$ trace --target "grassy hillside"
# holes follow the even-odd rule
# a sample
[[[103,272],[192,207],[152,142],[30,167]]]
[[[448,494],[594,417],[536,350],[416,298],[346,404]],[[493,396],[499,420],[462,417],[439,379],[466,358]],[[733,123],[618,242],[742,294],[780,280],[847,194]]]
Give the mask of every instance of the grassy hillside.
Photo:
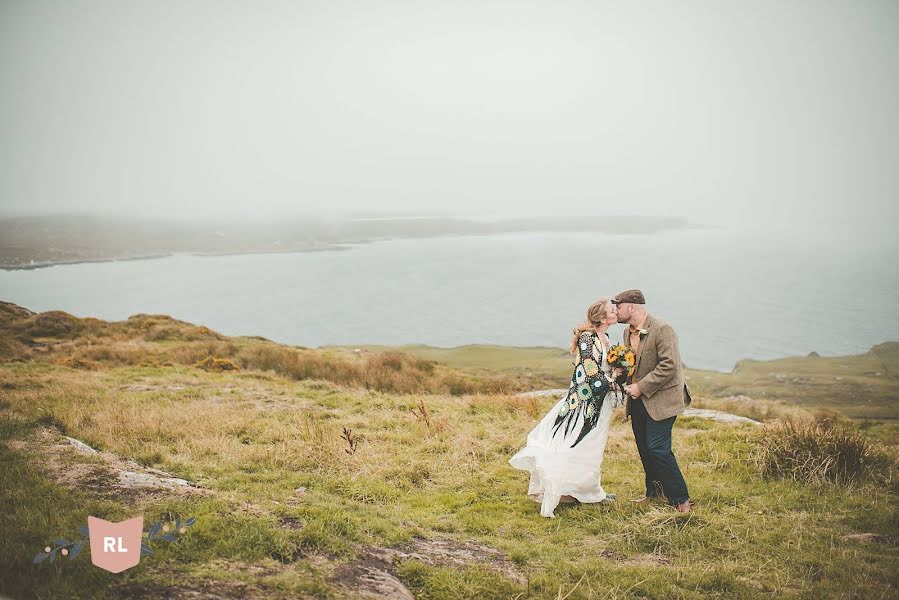
[[[498,371],[461,359],[441,361],[435,354],[286,348],[255,338],[232,338],[160,316],[139,316],[116,324],[52,313],[37,314],[5,304],[0,321],[0,529],[0,594],[14,598],[192,598],[397,597],[406,592],[421,598],[749,598],[894,597],[899,583],[899,483],[895,451],[860,435],[859,475],[843,482],[785,477],[760,468],[776,437],[775,429],[681,418],[675,428],[674,445],[698,509],[684,516],[663,505],[638,506],[626,501],[641,494],[642,477],[628,424],[615,416],[603,469],[603,485],[623,498],[615,505],[559,507],[556,519],[541,519],[537,504],[526,498],[527,476],[506,463],[554,400],[520,398],[511,393],[545,381],[545,366],[518,373],[516,364]],[[196,523],[174,542],[153,542],[154,554],[124,573],[112,574],[92,566],[88,554],[33,566],[32,558],[60,535],[71,541],[89,514],[116,522],[142,513],[147,524],[196,517]],[[124,472],[158,478],[155,484],[134,487]],[[89,455],[70,445],[67,435],[102,451]],[[163,485],[168,475],[187,480],[192,485]],[[531,350],[537,358],[558,351]]]
[[[77,318],[60,310],[37,314],[11,303],[0,302],[0,358],[9,361],[31,361],[69,366],[84,370],[95,370],[111,366],[171,367],[177,365],[195,366],[208,370],[222,371],[244,369],[270,371],[291,379],[317,379],[383,391],[403,393],[447,393],[455,395],[486,392],[507,392],[528,389],[541,382],[527,377],[511,377],[487,371],[473,375],[404,353],[388,352],[358,354],[279,345],[259,337],[226,337],[206,328],[179,321],[165,315],[135,315],[123,322],[107,322],[92,318]]]
[[[379,345],[360,345],[356,346],[341,346],[326,348],[333,351],[363,353],[399,352],[441,364],[468,373],[494,374],[498,373],[515,378],[524,378],[535,385],[534,389],[544,388],[567,387],[572,368],[571,355],[565,349],[548,347],[512,347],[489,345],[472,345],[450,348],[444,348],[422,345],[387,346]]]
[[[759,407],[780,405],[782,409],[796,408],[809,410],[822,409],[833,410],[854,419],[893,420],[899,418],[899,342],[886,342],[861,355],[834,357],[797,357],[765,361],[745,360],[739,362],[731,373],[688,369],[686,373],[689,384],[701,401],[753,413],[748,416],[765,417]],[[570,374],[570,359],[566,351],[559,348],[519,348],[483,345],[444,348],[411,345],[398,347],[376,346],[360,346],[356,348],[376,352],[395,350],[473,373],[501,373],[511,376],[526,377],[546,383],[546,387],[566,387]]]

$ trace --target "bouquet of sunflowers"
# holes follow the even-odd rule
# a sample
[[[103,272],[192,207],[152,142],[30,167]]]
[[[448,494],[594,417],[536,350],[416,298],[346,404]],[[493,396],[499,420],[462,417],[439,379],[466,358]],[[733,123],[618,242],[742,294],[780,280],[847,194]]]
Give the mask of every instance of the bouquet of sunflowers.
[[[623,373],[614,380],[620,387],[626,382],[627,378],[633,375],[636,369],[635,362],[635,354],[631,348],[622,344],[615,344],[608,350],[607,361],[612,369],[620,368]]]

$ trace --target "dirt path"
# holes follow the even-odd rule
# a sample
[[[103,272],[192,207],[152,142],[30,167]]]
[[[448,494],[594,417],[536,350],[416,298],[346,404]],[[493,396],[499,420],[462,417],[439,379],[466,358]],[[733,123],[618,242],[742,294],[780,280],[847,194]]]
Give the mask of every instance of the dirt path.
[[[749,423],[755,425],[762,425],[762,423],[747,417],[716,410],[695,408],[687,408],[681,416],[713,420],[726,423]],[[559,398],[568,393],[568,389],[554,389],[538,390],[520,393],[519,397],[535,398],[552,397]]]

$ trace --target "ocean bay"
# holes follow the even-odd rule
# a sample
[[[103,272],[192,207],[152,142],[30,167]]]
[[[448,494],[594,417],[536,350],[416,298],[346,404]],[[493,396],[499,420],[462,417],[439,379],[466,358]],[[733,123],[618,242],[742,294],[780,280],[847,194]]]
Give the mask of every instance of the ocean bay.
[[[842,355],[863,352],[882,341],[899,339],[899,292],[892,264],[899,255],[897,244],[886,232],[863,241],[841,239],[839,230],[806,230],[797,236],[787,227],[696,228],[640,235],[592,233],[524,233],[407,239],[352,245],[348,250],[223,256],[176,255],[150,259],[58,265],[38,269],[0,271],[0,297],[36,311],[61,310],[77,315],[120,321],[135,313],[163,313],[231,335],[260,335],[277,342],[310,347],[355,344],[423,344],[448,347],[479,343],[514,346],[567,346],[570,329],[582,320],[585,307],[596,298],[636,286],[646,293],[650,310],[672,323],[679,333],[683,358],[690,367],[729,371],[740,358],[766,359],[805,354]]]

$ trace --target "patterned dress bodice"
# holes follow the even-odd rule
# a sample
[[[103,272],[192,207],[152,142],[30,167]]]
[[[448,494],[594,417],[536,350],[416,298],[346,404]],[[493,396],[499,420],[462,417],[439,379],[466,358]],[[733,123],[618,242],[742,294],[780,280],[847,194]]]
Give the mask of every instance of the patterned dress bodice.
[[[596,425],[607,394],[612,390],[608,374],[611,370],[606,360],[606,351],[595,332],[584,332],[579,336],[573,374],[566,401],[560,406],[553,430],[554,436],[561,432],[565,436],[576,427],[578,423],[582,423],[581,430],[571,447],[576,446]]]

